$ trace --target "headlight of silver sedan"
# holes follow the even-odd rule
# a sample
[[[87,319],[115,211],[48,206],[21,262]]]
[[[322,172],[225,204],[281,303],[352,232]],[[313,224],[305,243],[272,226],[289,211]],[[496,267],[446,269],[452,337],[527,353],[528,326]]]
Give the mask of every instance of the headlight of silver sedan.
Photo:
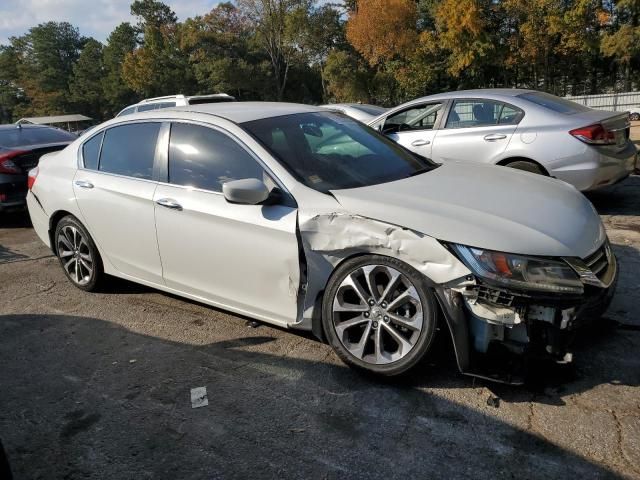
[[[577,274],[566,262],[492,251],[454,244],[452,246],[469,269],[479,276],[493,282],[509,287],[541,291],[553,293],[562,293],[583,294],[583,286]]]

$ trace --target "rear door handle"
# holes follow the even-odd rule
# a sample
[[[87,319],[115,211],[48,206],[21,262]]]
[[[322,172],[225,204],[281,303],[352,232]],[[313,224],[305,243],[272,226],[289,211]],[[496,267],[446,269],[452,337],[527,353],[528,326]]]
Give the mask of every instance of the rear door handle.
[[[484,135],[484,140],[487,141],[492,141],[501,140],[506,138],[506,135],[502,134],[489,134],[485,136]]]
[[[183,209],[181,205],[179,203],[172,199],[168,198],[163,198],[156,200],[156,202],[155,203],[166,208],[177,210],[181,210]]]
[[[411,144],[413,146],[422,146],[429,145],[431,142],[427,140],[419,139],[418,140],[414,140]]]
[[[82,180],[77,180],[73,183],[75,183],[75,185],[81,188],[89,189],[94,188],[94,186],[91,182]]]

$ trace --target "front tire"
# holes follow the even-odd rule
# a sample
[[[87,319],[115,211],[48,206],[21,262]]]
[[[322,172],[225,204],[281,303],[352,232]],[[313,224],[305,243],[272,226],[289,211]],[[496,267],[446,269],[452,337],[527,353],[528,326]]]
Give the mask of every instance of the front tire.
[[[405,373],[417,364],[429,350],[436,332],[437,310],[434,294],[425,286],[423,276],[413,268],[396,259],[377,255],[366,255],[345,261],[331,277],[323,299],[323,326],[329,343],[343,362],[353,367],[384,376],[395,376]]]
[[[96,291],[104,276],[101,258],[97,249],[91,237],[83,225],[74,217],[70,215],[61,219],[57,224],[54,237],[56,253],[65,274],[70,281],[78,288],[85,291]]]

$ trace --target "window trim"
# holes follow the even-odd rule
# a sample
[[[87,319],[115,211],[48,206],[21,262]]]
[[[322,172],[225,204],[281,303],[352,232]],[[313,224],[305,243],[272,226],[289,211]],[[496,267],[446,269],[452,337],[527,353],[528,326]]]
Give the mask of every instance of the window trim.
[[[231,132],[220,126],[205,122],[196,120],[182,119],[169,119],[164,121],[168,124],[166,138],[162,138],[162,143],[160,143],[160,135],[156,153],[160,152],[159,157],[157,154],[158,166],[158,172],[162,174],[157,180],[158,184],[184,189],[219,195],[224,195],[223,192],[169,183],[168,178],[170,135],[171,123],[181,123],[200,126],[214,130],[226,136],[236,143],[241,148],[248,153],[271,178],[284,195],[292,199],[297,209],[297,203],[294,197],[268,165],[248,146],[244,142]]]
[[[424,106],[440,103],[442,112],[447,114],[448,100],[443,99],[441,100],[434,100],[417,102],[413,104],[392,112],[385,116],[379,128],[381,133],[384,131],[384,128],[388,119],[403,112]],[[421,128],[423,129],[416,129],[394,132],[394,134],[416,132],[426,132],[439,130],[442,124],[442,121],[445,115],[440,115],[436,120],[436,121],[431,129]]]
[[[494,127],[517,126],[523,120],[527,113],[521,108],[513,104],[506,101],[488,98],[481,98],[473,97],[474,98],[461,97],[455,98],[449,99],[449,106],[446,115],[446,120],[443,126],[443,130],[453,130],[475,128],[490,128]],[[446,127],[449,117],[455,106],[458,101],[477,102],[490,102],[499,103],[505,106],[509,106],[509,107],[522,112],[522,116],[516,123],[502,124],[480,125],[456,127],[452,127],[448,128]]]
[[[141,123],[159,123],[163,124],[167,121],[163,119],[137,119],[117,123],[101,128],[81,143],[77,153],[77,170],[82,171],[91,172],[95,173],[140,181],[152,182],[157,183],[156,168],[158,161],[159,148],[162,131],[162,124],[160,127],[156,144],[153,162],[151,179],[133,177],[125,175],[109,172],[99,170],[104,139],[108,130],[118,127]],[[98,159],[98,169],[94,169],[86,168],[84,164],[84,156],[83,154],[85,142],[86,143],[103,132],[103,137],[101,142]]]

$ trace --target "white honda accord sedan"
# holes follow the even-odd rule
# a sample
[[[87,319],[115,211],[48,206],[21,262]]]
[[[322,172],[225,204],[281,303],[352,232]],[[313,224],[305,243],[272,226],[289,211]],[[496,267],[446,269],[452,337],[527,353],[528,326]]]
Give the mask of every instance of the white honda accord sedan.
[[[611,301],[618,269],[599,217],[588,200],[573,187],[561,181],[520,171],[473,163],[436,164],[410,152],[358,122],[340,114],[309,106],[277,103],[226,103],[153,111],[116,118],[93,128],[61,152],[44,155],[37,169],[30,172],[28,206],[36,234],[56,253],[66,277],[77,287],[90,292],[100,287],[106,273],[283,327],[310,330],[330,344],[346,364],[384,375],[398,375],[415,366],[441,337],[435,335],[439,325],[452,336],[459,368],[464,373],[517,383],[516,373],[492,370],[492,352],[521,358],[545,356],[563,363],[571,359],[569,340],[579,326],[599,317]]]

